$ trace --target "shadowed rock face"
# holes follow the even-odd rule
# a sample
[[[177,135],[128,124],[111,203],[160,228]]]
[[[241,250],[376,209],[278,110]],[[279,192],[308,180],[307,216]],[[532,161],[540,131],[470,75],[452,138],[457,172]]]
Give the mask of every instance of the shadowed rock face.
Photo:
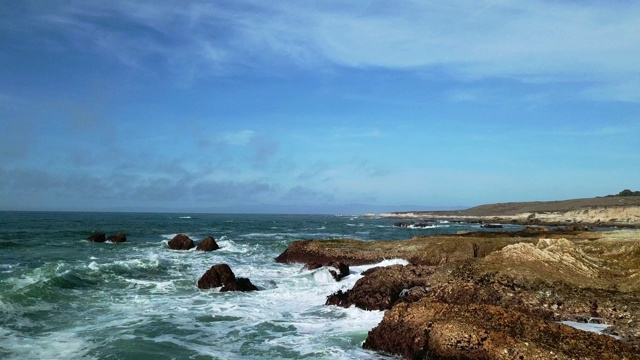
[[[613,338],[582,331],[563,325],[546,321],[497,306],[473,304],[464,306],[444,303],[426,299],[412,304],[398,304],[386,313],[382,322],[370,332],[363,346],[369,349],[400,355],[408,359],[638,359],[639,355],[631,346]]]
[[[201,251],[206,251],[204,252],[218,250],[219,248],[218,244],[216,243],[214,238],[210,236],[209,236],[200,241],[197,246],[196,250]]]
[[[104,242],[106,241],[105,234],[104,232],[97,232],[89,236],[87,240],[91,242]]]
[[[250,291],[255,291],[260,290],[256,286],[252,284],[248,278],[236,278],[235,281],[229,282],[224,285],[220,290],[220,292],[235,291],[241,291],[245,292]]]
[[[198,288],[203,289],[207,289],[221,287],[220,292],[237,291],[255,291],[260,290],[247,278],[237,278],[231,269],[227,264],[218,264],[211,267],[198,281]]]
[[[343,307],[349,307],[353,305],[359,308],[367,310],[381,310],[390,309],[393,305],[406,296],[411,289],[416,288],[425,288],[429,286],[429,279],[427,275],[433,272],[433,267],[411,265],[407,266],[395,265],[384,268],[374,268],[364,272],[364,277],[358,280],[352,289],[346,292],[340,291],[331,295],[327,298],[326,305],[335,305]]]
[[[175,250],[188,250],[194,247],[195,247],[195,245],[192,239],[191,239],[186,235],[182,234],[178,234],[171,240],[168,243],[169,248]]]
[[[125,233],[121,233],[117,234],[108,236],[106,240],[115,243],[121,243],[126,242],[127,238]]]
[[[205,272],[198,282],[198,288],[203,289],[207,289],[212,288],[219,287],[232,282],[236,281],[235,275],[231,269],[227,264],[218,264],[213,266]]]

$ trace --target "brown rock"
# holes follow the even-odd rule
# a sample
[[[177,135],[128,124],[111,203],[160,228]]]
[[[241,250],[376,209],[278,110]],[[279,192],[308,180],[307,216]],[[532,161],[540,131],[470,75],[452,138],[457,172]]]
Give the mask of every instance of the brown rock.
[[[255,285],[254,286],[248,278],[236,278],[235,281],[229,282],[224,285],[220,290],[220,292],[237,291],[247,292],[248,291],[256,291],[259,289]]]
[[[364,272],[365,276],[357,281],[354,287],[346,292],[339,291],[331,295],[327,298],[326,305],[335,305],[349,308],[352,304],[359,308],[367,310],[382,310],[389,309],[397,302],[401,299],[403,291],[416,287],[424,287],[428,286],[429,280],[427,275],[433,271],[431,267],[411,265],[405,266],[397,265],[386,267],[377,267]]]
[[[368,349],[399,355],[407,359],[614,359],[639,359],[640,355],[630,346],[611,337],[578,330],[564,325],[546,321],[514,311],[491,305],[475,305],[461,306],[424,299],[418,302],[410,304],[399,304],[386,313],[381,323],[370,332],[363,346]]]
[[[209,236],[200,241],[197,246],[196,250],[201,251],[212,251],[216,250],[220,248],[213,237]]]
[[[105,239],[113,243],[121,243],[126,242],[126,234],[124,233],[120,233],[115,235],[110,235],[110,236]]]
[[[178,234],[171,240],[168,243],[169,248],[175,250],[188,250],[194,247],[195,245],[192,239],[191,239],[186,235],[182,234]]]
[[[106,241],[105,234],[104,232],[95,232],[87,238],[88,241],[93,242],[97,242],[101,243]]]
[[[236,281],[235,275],[227,264],[218,264],[213,266],[202,275],[198,282],[198,288],[203,289],[207,289],[222,286]]]

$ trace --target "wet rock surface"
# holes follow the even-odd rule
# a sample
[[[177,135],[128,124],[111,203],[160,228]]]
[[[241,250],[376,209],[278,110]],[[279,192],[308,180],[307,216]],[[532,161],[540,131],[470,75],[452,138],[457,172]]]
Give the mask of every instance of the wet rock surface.
[[[240,291],[244,292],[251,291],[256,291],[259,289],[255,285],[254,286],[248,278],[236,278],[235,280],[227,283],[220,289],[220,292],[235,291]]]
[[[205,252],[217,250],[220,248],[213,237],[209,236],[201,240],[198,244],[196,248],[197,251],[203,251]]]
[[[198,288],[202,289],[206,289],[218,287],[222,286],[228,283],[234,282],[236,279],[235,275],[231,269],[227,264],[218,264],[213,266],[202,275],[198,282]]]
[[[109,241],[113,243],[122,243],[127,241],[126,234],[124,233],[120,233],[112,235],[111,235],[106,238],[106,241]]]
[[[177,250],[188,250],[194,247],[195,247],[194,241],[191,239],[186,235],[182,234],[179,234],[175,236],[168,242],[168,246],[170,249]]]
[[[87,238],[87,241],[92,242],[97,242],[101,243],[106,241],[105,234],[104,232],[96,232],[92,234]]]
[[[249,291],[255,291],[259,290],[255,285],[251,283],[250,279],[241,277],[236,277],[228,264],[216,264],[206,271],[199,280],[197,286],[201,289],[207,289],[221,287],[220,292],[236,291],[240,291],[244,292]]]

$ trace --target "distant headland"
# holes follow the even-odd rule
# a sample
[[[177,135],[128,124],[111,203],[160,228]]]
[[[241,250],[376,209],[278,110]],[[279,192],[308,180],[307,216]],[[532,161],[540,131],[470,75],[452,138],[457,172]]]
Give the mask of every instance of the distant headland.
[[[616,195],[609,195],[601,197],[553,201],[515,202],[482,205],[463,210],[449,211],[414,211],[381,213],[380,217],[406,219],[437,220],[459,221],[485,223],[509,223],[527,225],[574,225],[599,226],[640,227],[640,191],[623,190]]]

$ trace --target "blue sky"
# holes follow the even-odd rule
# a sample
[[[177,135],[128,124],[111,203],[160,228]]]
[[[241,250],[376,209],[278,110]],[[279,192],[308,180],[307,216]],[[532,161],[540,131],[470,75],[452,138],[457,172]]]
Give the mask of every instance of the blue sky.
[[[0,209],[41,210],[123,210],[308,212],[377,211],[477,205],[496,202],[551,200],[607,195],[627,188],[640,189],[640,3],[627,1],[357,1],[9,1],[0,5]]]

